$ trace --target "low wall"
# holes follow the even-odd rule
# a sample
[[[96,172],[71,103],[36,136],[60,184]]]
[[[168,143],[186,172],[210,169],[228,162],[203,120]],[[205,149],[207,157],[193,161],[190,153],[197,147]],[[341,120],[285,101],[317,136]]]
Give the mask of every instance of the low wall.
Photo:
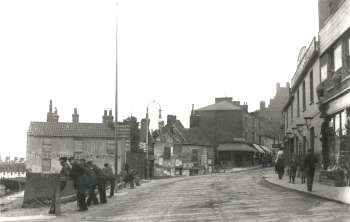
[[[26,208],[29,207],[37,207],[50,204],[53,194],[55,185],[55,181],[58,180],[58,174],[53,174],[31,173],[27,173],[26,180],[24,196],[23,203],[22,207]],[[69,180],[65,188],[61,193],[61,197],[66,197],[75,194],[75,190],[74,189],[72,180]]]

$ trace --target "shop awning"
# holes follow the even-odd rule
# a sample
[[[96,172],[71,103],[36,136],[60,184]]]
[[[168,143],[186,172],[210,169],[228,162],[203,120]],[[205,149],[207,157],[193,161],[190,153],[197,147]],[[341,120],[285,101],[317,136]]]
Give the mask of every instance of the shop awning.
[[[256,144],[252,144],[256,150],[260,153],[264,153],[262,154],[266,153],[260,146]]]
[[[272,153],[272,151],[268,148],[264,146],[260,145],[259,146],[267,153]]]
[[[221,144],[219,145],[217,150],[220,151],[235,151],[252,152],[257,152],[257,150],[250,145],[245,143],[228,143],[226,144]]]

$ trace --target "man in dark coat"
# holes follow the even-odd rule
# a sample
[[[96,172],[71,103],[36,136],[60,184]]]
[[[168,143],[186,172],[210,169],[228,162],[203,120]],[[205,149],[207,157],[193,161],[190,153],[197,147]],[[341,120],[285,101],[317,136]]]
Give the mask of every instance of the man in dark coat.
[[[295,183],[295,180],[297,168],[297,162],[294,157],[293,157],[290,163],[289,178],[289,183]]]
[[[91,159],[87,164],[95,173],[97,178],[97,185],[99,193],[100,199],[100,203],[105,204],[103,203],[107,203],[106,194],[106,177],[102,170],[97,166],[94,164],[93,163]]]
[[[62,192],[66,186],[67,182],[70,177],[71,168],[70,167],[67,162],[67,158],[65,157],[60,157],[59,162],[60,160],[61,168],[59,175],[59,177],[60,189],[59,187],[60,192]],[[52,201],[51,206],[49,212],[49,214],[55,214],[56,210],[56,205],[55,207],[56,202],[55,197],[55,192],[54,192]],[[56,190],[56,187],[55,188]]]
[[[312,190],[312,188],[315,171],[316,163],[317,165],[318,160],[314,154],[312,149],[309,149],[307,154],[304,159],[304,170],[306,175],[307,185],[307,189],[310,193]]]
[[[85,192],[87,191],[89,184],[88,172],[86,172],[85,168],[83,165],[83,161],[77,160],[71,157],[70,162],[72,166],[71,175],[71,176],[74,182],[74,188],[76,189],[77,193],[77,204],[78,202],[79,211],[84,211],[88,210],[88,208],[86,204],[86,199]]]
[[[99,204],[98,199],[97,199],[95,191],[98,183],[97,178],[97,176],[92,167],[90,165],[88,160],[88,163],[85,163],[84,166],[86,170],[88,173],[89,182],[88,187],[88,191],[87,206],[90,206],[92,201],[94,205],[95,205]]]
[[[108,197],[113,197],[114,193],[115,185],[115,177],[113,171],[113,170],[109,164],[107,163],[105,163],[104,166],[103,171],[106,176],[107,177],[106,182],[109,182],[110,184],[110,196]]]

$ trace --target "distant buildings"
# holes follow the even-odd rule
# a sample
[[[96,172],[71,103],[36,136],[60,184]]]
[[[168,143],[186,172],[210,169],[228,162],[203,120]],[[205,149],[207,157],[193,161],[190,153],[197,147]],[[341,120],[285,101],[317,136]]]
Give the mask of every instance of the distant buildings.
[[[176,119],[176,116],[169,115],[167,119],[167,124],[161,128],[160,133],[155,139],[154,144],[154,175],[156,176],[195,175],[209,173],[213,171],[214,155],[214,151],[213,147],[204,135],[197,129],[185,129],[179,120]]]
[[[114,166],[115,147],[114,142],[114,127],[112,111],[107,115],[107,111],[105,109],[102,123],[83,123],[79,122],[79,115],[76,108],[72,116],[72,122],[59,122],[59,116],[57,110],[52,111],[52,102],[50,101],[49,111],[47,114],[47,122],[31,122],[27,135],[27,144],[26,169],[32,172],[41,173],[59,172],[60,169],[59,158],[63,156],[69,157],[72,156],[79,158],[92,159],[99,167],[103,167],[103,163],[108,163],[112,166]],[[130,150],[130,126],[127,124],[118,123],[118,170],[123,169],[126,159],[126,152]]]
[[[249,113],[247,104],[241,104],[240,101],[233,101],[232,97],[225,97],[221,98],[216,98],[214,104],[201,108],[196,110],[192,109],[190,120],[190,129],[196,129],[203,133],[215,150],[215,164],[224,163],[233,166],[237,166],[250,165],[254,164],[254,156],[257,151],[253,144],[258,144],[264,146],[268,144],[270,149],[266,149],[267,151],[272,149],[272,146],[280,143],[278,135],[279,133],[279,129],[275,127],[272,121],[261,117],[255,113]]]

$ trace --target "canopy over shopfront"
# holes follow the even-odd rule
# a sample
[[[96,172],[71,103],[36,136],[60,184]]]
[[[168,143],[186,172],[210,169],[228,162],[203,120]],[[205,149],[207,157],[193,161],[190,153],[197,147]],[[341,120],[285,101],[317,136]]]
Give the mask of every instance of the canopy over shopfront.
[[[264,154],[267,153],[263,150],[265,149],[262,149],[259,145],[255,144],[252,144],[256,150],[260,153]]]
[[[264,146],[260,145],[259,145],[267,154],[271,154],[272,152],[272,150]]]
[[[219,145],[217,150],[220,151],[233,151],[250,152],[259,152],[254,147],[246,143],[236,142],[238,143],[233,143],[221,144]]]

